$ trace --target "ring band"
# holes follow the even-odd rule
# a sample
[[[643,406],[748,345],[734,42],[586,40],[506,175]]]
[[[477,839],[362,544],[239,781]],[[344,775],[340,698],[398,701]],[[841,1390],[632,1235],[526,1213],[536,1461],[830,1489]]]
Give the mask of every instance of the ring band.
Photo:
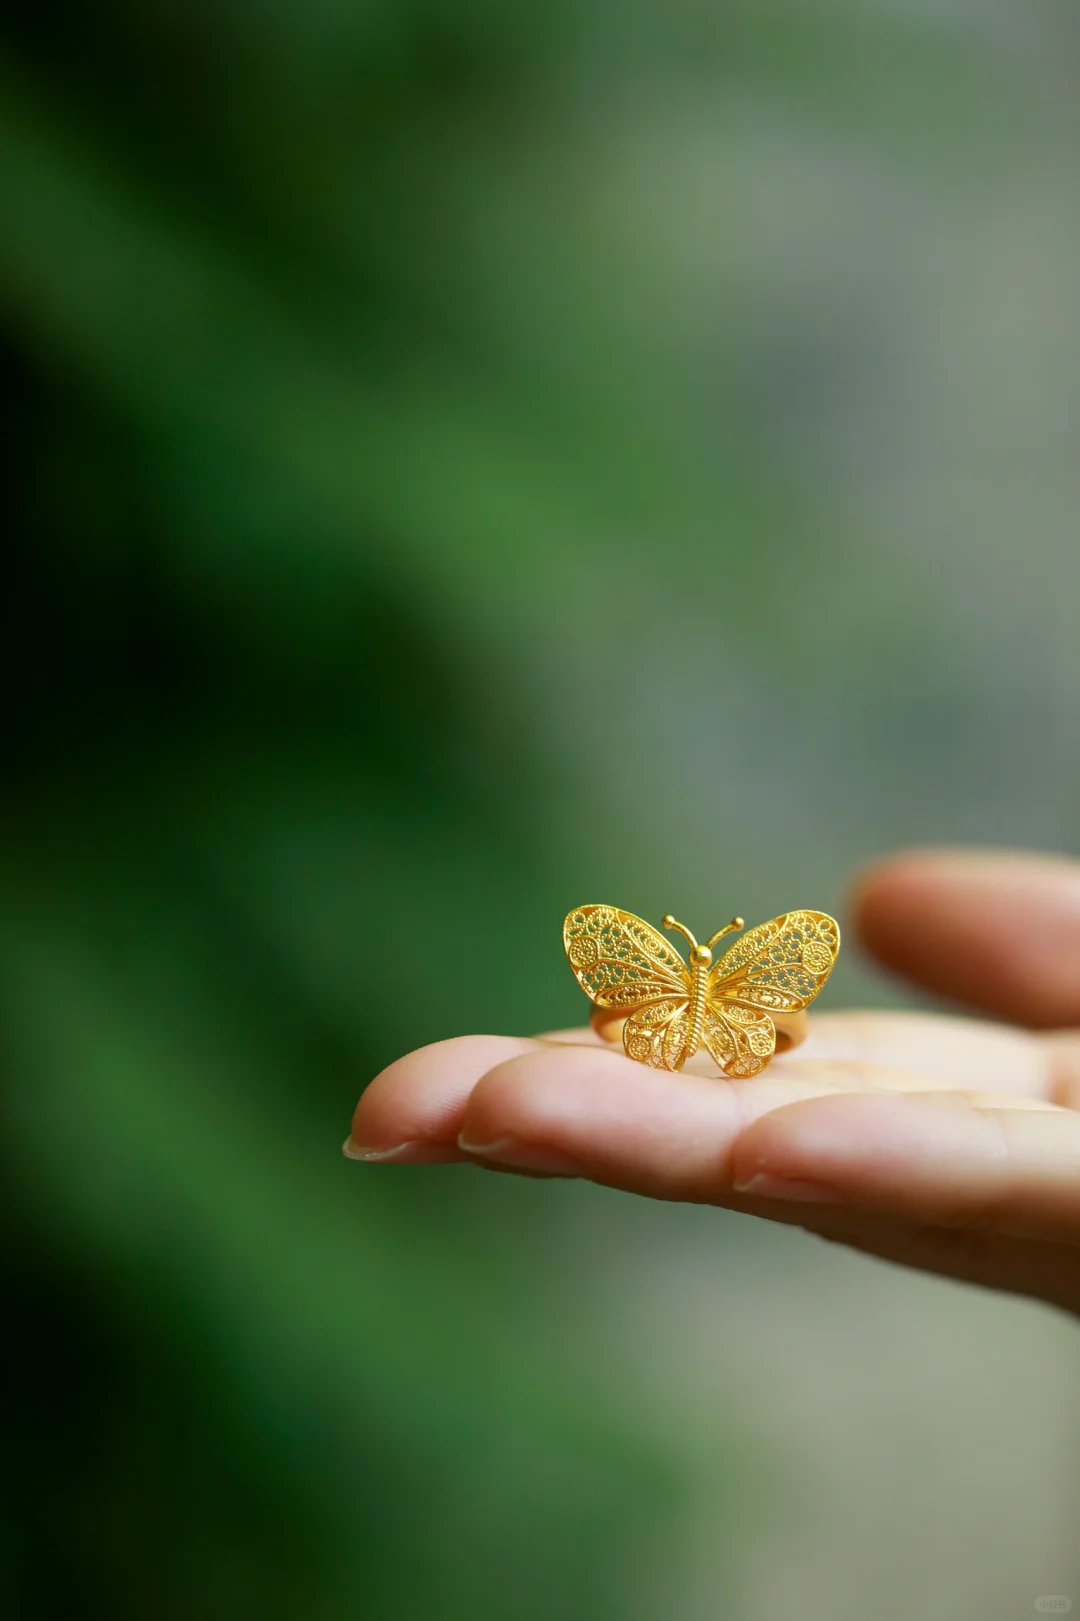
[[[776,1053],[781,1054],[795,1049],[805,1041],[809,1030],[809,1015],[804,1011],[790,1013],[772,1012],[770,1016],[776,1030]],[[590,1011],[590,1028],[606,1042],[614,1044],[621,1042],[623,1029],[627,1016],[624,1011],[601,1008],[594,1005]]]

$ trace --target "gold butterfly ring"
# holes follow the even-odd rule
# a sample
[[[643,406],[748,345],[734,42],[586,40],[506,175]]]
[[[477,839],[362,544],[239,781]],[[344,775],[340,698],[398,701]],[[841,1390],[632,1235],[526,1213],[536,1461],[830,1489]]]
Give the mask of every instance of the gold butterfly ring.
[[[750,1077],[762,1072],[776,1051],[790,1050],[805,1039],[808,1023],[805,1009],[824,985],[840,951],[840,927],[830,915],[813,911],[793,911],[752,929],[713,962],[713,947],[725,936],[746,926],[738,916],[703,944],[669,914],[662,921],[663,929],[680,931],[690,945],[689,966],[672,944],[636,915],[611,906],[585,905],[567,914],[563,931],[564,946],[573,974],[594,1005],[589,1019],[593,1029],[609,1042],[621,1038],[627,1057],[653,1067],[677,1072],[704,1045],[722,1072],[729,1077]]]

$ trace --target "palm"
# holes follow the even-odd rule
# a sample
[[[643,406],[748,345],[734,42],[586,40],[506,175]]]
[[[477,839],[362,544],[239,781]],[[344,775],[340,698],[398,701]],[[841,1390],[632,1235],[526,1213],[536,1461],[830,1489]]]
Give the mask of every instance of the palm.
[[[537,1174],[578,1175],[641,1194],[721,1205],[798,1225],[882,1257],[1041,1298],[1080,1311],[1080,1114],[1080,1036],[936,1015],[853,1012],[817,1015],[808,1044],[751,1081],[721,1081],[695,1061],[680,1074],[653,1071],[608,1049],[586,1030],[543,1038],[463,1036],[410,1054],[382,1073],[358,1104],[350,1147],[362,1157],[409,1162],[468,1160]],[[923,982],[1039,1028],[1080,1023],[1080,868],[1026,857],[904,857],[864,881],[856,909],[861,932],[878,955]],[[1001,913],[1021,901],[1027,922],[1012,943],[1000,931]]]

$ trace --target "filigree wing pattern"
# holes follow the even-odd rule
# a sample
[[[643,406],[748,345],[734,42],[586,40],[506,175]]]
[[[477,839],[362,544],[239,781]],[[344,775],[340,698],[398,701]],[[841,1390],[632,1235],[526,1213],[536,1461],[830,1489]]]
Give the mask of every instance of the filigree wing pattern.
[[[706,1046],[717,1065],[730,1077],[746,1078],[757,1074],[766,1067],[775,1050],[776,1030],[772,1020],[768,1015],[745,1003],[726,998],[709,1001],[706,1006],[702,1035]]]
[[[709,982],[710,1004],[735,999],[755,1009],[795,1012],[806,1007],[822,988],[837,958],[840,940],[839,924],[827,914],[797,910],[748,931],[724,955],[711,971]]]
[[[628,1057],[653,1067],[674,1071],[679,1069],[683,1060],[688,1028],[687,1013],[688,1002],[684,996],[651,1003],[637,1009],[627,1017],[623,1029],[623,1044]]]
[[[626,911],[604,905],[586,905],[569,913],[564,923],[564,947],[573,973],[588,996],[598,1007],[636,1009],[642,1004],[672,997],[687,1000],[690,993],[690,975],[679,953],[642,919]]]

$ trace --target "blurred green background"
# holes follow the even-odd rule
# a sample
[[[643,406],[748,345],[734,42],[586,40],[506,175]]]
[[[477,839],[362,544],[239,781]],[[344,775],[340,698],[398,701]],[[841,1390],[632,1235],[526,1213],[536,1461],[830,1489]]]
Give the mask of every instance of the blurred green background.
[[[344,1164],[337,1151],[361,1086],[401,1050],[467,1030],[534,1031],[582,1016],[557,938],[567,908],[594,899],[711,928],[802,904],[839,909],[850,867],[898,841],[971,840],[1078,848],[1079,18],[1067,0],[977,5],[958,0],[639,0],[351,0],[111,0],[92,8],[19,4],[6,9],[0,48],[3,593],[6,785],[0,822],[6,1432],[0,1612],[122,1621],[717,1617],[1011,1617],[1080,1580],[1071,1536],[1080,1485],[1076,1346],[1041,1313],[897,1275],[712,1212],[651,1209],[597,1190],[434,1169],[398,1174]],[[892,996],[848,957],[830,999]]]

